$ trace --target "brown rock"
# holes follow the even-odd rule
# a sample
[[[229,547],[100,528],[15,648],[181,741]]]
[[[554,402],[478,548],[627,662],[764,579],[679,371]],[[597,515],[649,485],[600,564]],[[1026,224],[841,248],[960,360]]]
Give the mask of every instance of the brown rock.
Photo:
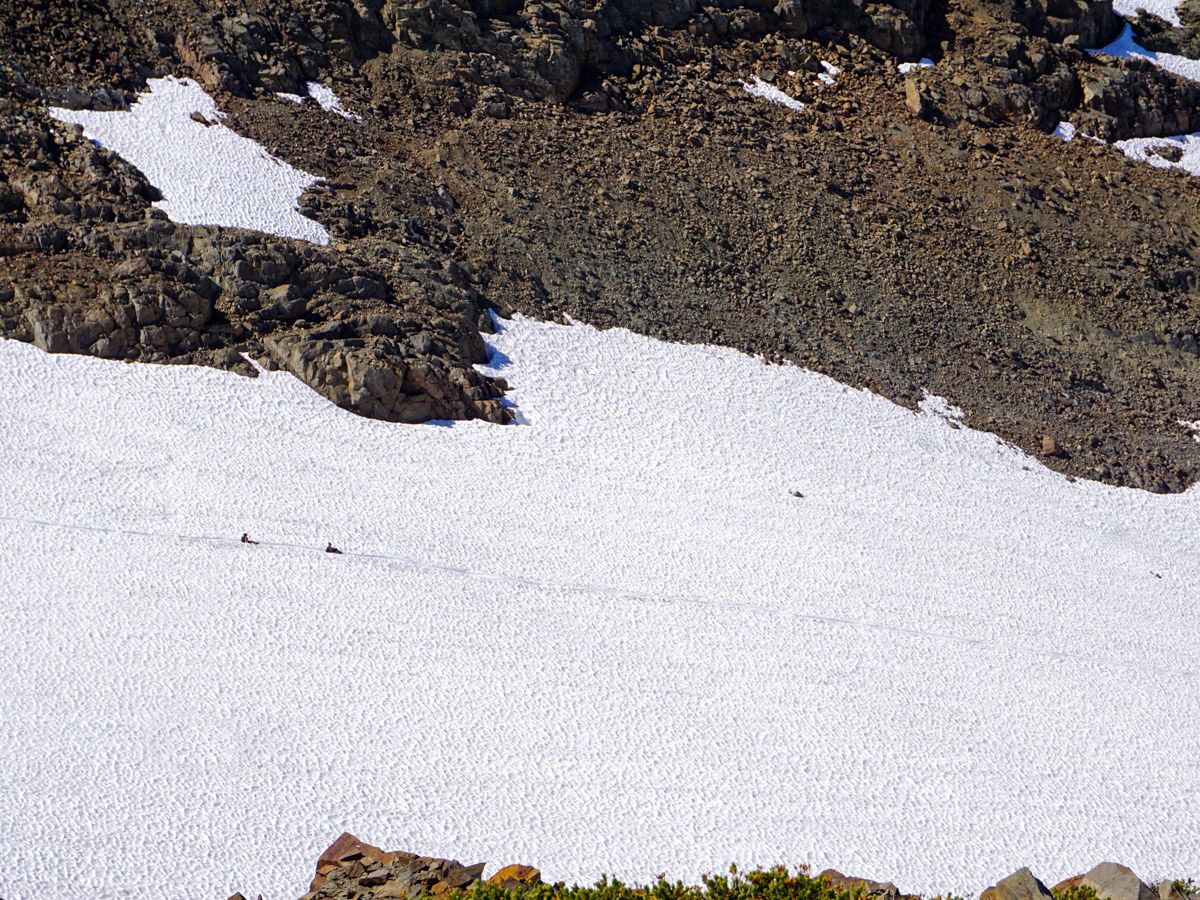
[[[540,871],[532,866],[513,864],[502,868],[486,880],[488,884],[507,889],[511,889],[520,886],[532,887],[542,883]]]
[[[910,112],[917,118],[928,119],[931,113],[931,108],[924,94],[915,79],[910,78],[905,80],[905,103]]]
[[[309,891],[315,891],[325,883],[329,873],[348,863],[365,859],[373,861],[381,866],[388,866],[402,855],[397,853],[384,851],[377,847],[367,844],[348,832],[344,832],[320,855],[316,869],[316,875],[309,887]]]
[[[888,882],[879,882],[855,876],[848,876],[832,869],[827,869],[820,873],[817,877],[827,882],[830,886],[846,892],[861,891],[865,897],[874,898],[874,900],[898,900],[909,895],[903,895],[895,884]]]

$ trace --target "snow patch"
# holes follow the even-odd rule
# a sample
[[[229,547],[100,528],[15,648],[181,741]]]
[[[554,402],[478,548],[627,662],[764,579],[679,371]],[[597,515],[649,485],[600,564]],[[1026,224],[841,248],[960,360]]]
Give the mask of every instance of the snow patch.
[[[824,71],[817,74],[818,80],[830,86],[836,84],[836,76],[842,71],[837,66],[825,61],[821,61],[821,65]]]
[[[1188,135],[1148,138],[1136,138],[1117,141],[1112,144],[1130,158],[1160,168],[1177,168],[1194,175],[1200,175],[1200,133]],[[1080,131],[1070,122],[1060,122],[1052,134],[1069,143],[1077,136],[1103,144],[1107,142]]]
[[[299,105],[305,101],[306,97],[302,95],[284,92],[276,92],[275,96],[280,99]]]
[[[924,398],[918,405],[923,412],[949,420],[958,421],[964,420],[965,414],[962,409],[950,403],[946,398],[926,392]]]
[[[1126,156],[1158,168],[1175,168],[1183,170],[1194,176],[1200,174],[1200,133],[1187,135],[1155,138],[1139,138],[1123,140],[1114,142],[1114,146],[1119,147]]]
[[[1067,121],[1063,121],[1058,124],[1054,130],[1053,135],[1067,142],[1073,141],[1077,133],[1076,126]]]
[[[536,862],[549,880],[690,878],[728,866],[794,862],[887,876],[907,891],[969,895],[1023,864],[1051,882],[1113,857],[1141,872],[1200,877],[1200,834],[1196,585],[1200,583],[1200,489],[1168,497],[1065,478],[986,433],[945,427],[946,402],[929,397],[925,416],[794,366],[771,366],[727,349],[661,343],[627,332],[513,320],[491,337],[491,369],[504,375],[529,426],[403,426],[362,419],[335,407],[282,371],[248,379],[206,368],[128,365],[0,342],[0,596],[0,788],[6,898],[172,897],[299,896],[320,850],[346,828],[380,845],[463,859]]]
[[[898,71],[903,74],[908,74],[922,68],[931,68],[935,66],[934,61],[926,56],[915,62],[906,62],[900,63],[897,67]]]
[[[309,94],[324,110],[334,113],[348,120],[358,122],[362,121],[361,117],[347,110],[343,107],[340,99],[332,89],[317,82],[308,82],[306,86]]]
[[[1113,9],[1119,15],[1125,18],[1137,18],[1142,11],[1153,14],[1177,27],[1182,25],[1177,10],[1181,0],[1114,0]]]
[[[135,165],[164,196],[156,205],[175,222],[194,225],[214,225],[249,229],[328,245],[329,233],[318,223],[299,214],[297,200],[306,189],[321,180],[270,155],[261,145],[232,131],[220,122],[224,117],[213,100],[194,80],[169,77],[147,81],[149,90],[140,95],[129,111],[103,112],[50,108],[47,113],[60,122],[81,125],[86,136]]]
[[[1126,23],[1120,35],[1110,44],[1102,48],[1091,50],[1090,52],[1104,54],[1118,58],[1137,58],[1144,59],[1165,70],[1194,81],[1200,81],[1200,62],[1180,55],[1149,50],[1137,43],[1130,25]]]
[[[777,87],[763,80],[757,76],[753,76],[751,82],[740,81],[741,86],[747,93],[782,105],[796,111],[801,111],[805,108],[803,103],[793,98]]]

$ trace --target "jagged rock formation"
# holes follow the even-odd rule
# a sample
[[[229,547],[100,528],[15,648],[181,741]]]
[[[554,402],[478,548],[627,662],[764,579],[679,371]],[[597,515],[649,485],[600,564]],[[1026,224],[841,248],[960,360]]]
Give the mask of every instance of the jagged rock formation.
[[[421,856],[403,851],[385,851],[344,832],[319,856],[314,879],[300,900],[379,900],[401,898],[416,900],[468,889],[483,882],[484,863],[464,867],[458,861]],[[981,892],[979,900],[1062,900],[1063,894],[1079,900],[1197,900],[1200,894],[1190,887],[1192,883],[1163,880],[1155,889],[1142,881],[1129,867],[1106,861],[1081,875],[1063,880],[1051,890],[1027,868],[1021,868]],[[862,900],[920,900],[920,895],[903,893],[894,883],[877,881],[828,869],[815,876],[802,876],[830,888],[834,894]],[[535,887],[543,883],[538,869],[525,865],[511,865],[500,868],[485,883],[506,890]],[[246,900],[239,892],[228,900]],[[556,892],[567,887],[560,883],[553,886]]]
[[[1083,49],[1110,41],[1121,26],[1107,1],[792,2],[404,0],[209,3],[205,0],[0,3],[12,26],[0,35],[0,251],[0,332],[52,349],[152,362],[194,362],[253,373],[244,356],[289,370],[345,409],[396,421],[479,416],[504,422],[503,384],[477,375],[488,308],[633,328],[666,339],[716,342],[799,363],[911,405],[928,389],[963,407],[970,424],[996,432],[1068,473],[1159,491],[1181,490],[1200,477],[1200,446],[1181,425],[1200,406],[1200,237],[1195,184],[1175,174],[1135,165],[1102,146],[1062,145],[1045,135],[1062,118],[1108,140],[1200,129],[1198,87],[1142,62],[1099,59]],[[175,226],[150,207],[155,191],[129,166],[42,115],[46,104],[121,109],[150,75],[193,76],[217,96],[233,128],[327,181],[305,195],[301,208],[334,236],[330,249],[226,229]],[[361,124],[274,99],[274,91],[302,93],[308,80],[333,81]],[[756,73],[808,104],[800,114],[748,98],[737,81]],[[938,66],[900,76],[897,61],[930,54]],[[841,69],[833,86],[816,80],[824,61]]]
[[[481,882],[485,863],[465,866],[457,861],[417,855],[401,851],[385,851],[361,841],[350,833],[343,833],[319,857],[314,878],[301,900],[379,900],[428,896],[436,897],[448,892],[465,890]],[[511,865],[499,870],[487,881],[506,890],[518,886],[534,886],[541,883],[539,871],[529,866]]]
[[[8,115],[0,142],[0,254],[6,257],[5,284],[0,284],[0,326],[6,336],[27,340],[50,352],[86,353],[112,359],[209,364],[254,374],[246,356],[291,372],[337,405],[388,421],[419,422],[434,418],[481,418],[504,423],[509,415],[498,401],[502,386],[478,376],[472,365],[487,358],[478,328],[488,322],[481,298],[459,269],[394,248],[374,246],[375,265],[357,255],[243,232],[176,225],[148,205],[158,194],[134,168],[76,136],[67,135],[36,113],[0,99],[0,113]]]

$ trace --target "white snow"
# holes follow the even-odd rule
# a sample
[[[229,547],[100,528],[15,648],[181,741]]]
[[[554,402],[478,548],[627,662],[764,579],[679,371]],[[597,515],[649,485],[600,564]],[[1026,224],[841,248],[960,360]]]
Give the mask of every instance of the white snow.
[[[897,67],[898,71],[903,74],[908,74],[922,68],[932,68],[935,64],[933,60],[927,57],[923,57],[918,62],[906,62],[900,63]]]
[[[762,98],[782,105],[796,111],[801,111],[805,108],[803,103],[795,99],[774,85],[764,81],[757,76],[753,76],[751,82],[739,81],[745,91],[753,96]]]
[[[280,99],[299,105],[305,101],[306,97],[302,95],[299,95],[286,92],[276,92],[275,96]]]
[[[1179,168],[1194,176],[1200,174],[1200,133],[1188,135],[1157,138],[1140,138],[1123,140],[1114,142],[1127,156],[1159,168]],[[1170,155],[1163,155],[1162,151],[1171,151]],[[1180,154],[1178,159],[1172,158],[1176,153]]]
[[[1200,133],[1188,135],[1153,138],[1138,138],[1115,141],[1113,145],[1121,150],[1127,157],[1160,168],[1179,168],[1193,175],[1200,175]],[[1052,134],[1069,143],[1077,136],[1103,144],[1103,140],[1079,131],[1071,122],[1059,122]]]
[[[823,71],[816,76],[823,84],[832,85],[836,84],[836,76],[841,72],[840,68],[833,64],[825,61],[820,61]]]
[[[317,82],[308,82],[306,86],[309,94],[325,111],[332,112],[351,121],[362,122],[361,117],[347,110],[343,107],[340,99],[332,89]]]
[[[297,198],[319,179],[270,155],[262,146],[219,123],[223,116],[212,99],[194,80],[167,78],[149,80],[148,89],[128,111],[102,112],[52,108],[47,111],[56,120],[82,126],[85,135],[136,166],[164,196],[157,204],[174,222],[198,225],[216,225],[250,229],[326,245],[330,236],[320,224],[298,213]],[[191,119],[192,113],[199,113],[210,125]]]
[[[1142,10],[1153,14],[1177,27],[1182,24],[1177,12],[1177,8],[1182,0],[1114,0],[1113,7],[1114,11],[1125,18],[1137,18]]]
[[[1200,81],[1200,62],[1180,55],[1149,50],[1137,43],[1130,25],[1126,23],[1120,35],[1111,43],[1104,47],[1090,51],[1120,58],[1142,58],[1163,69],[1190,80]]]
[[[919,414],[797,368],[769,365],[731,351],[517,319],[491,342],[527,425],[395,426],[349,415],[281,372],[250,380],[204,368],[125,365],[0,342],[0,585],[5,625],[0,630],[0,842],[7,900],[138,897],[299,896],[320,850],[345,828],[377,844],[473,861],[536,863],[550,879],[690,877],[727,866],[803,862],[896,881],[904,890],[973,893],[1023,864],[1050,883],[1111,857],[1145,875],[1200,876],[1200,689],[1195,585],[1200,584],[1200,491],[1165,497],[1064,478],[989,435],[947,423],[952,407],[931,397]],[[319,552],[332,540],[346,555]]]
[[[1067,142],[1072,141],[1077,133],[1076,126],[1067,121],[1062,121],[1056,126],[1053,135]]]
[[[1194,134],[1147,138],[1137,138],[1115,141],[1114,145],[1130,158],[1161,168],[1179,168],[1193,175],[1200,175],[1200,133]],[[1147,50],[1136,42],[1130,25],[1126,24],[1118,38],[1106,47],[1092,51],[1120,58],[1141,58],[1184,78],[1200,82],[1200,61],[1173,54]],[[1072,140],[1078,132],[1070,122],[1061,122],[1053,134],[1067,141]],[[1179,159],[1171,159],[1160,154],[1164,149],[1179,153]],[[1103,143],[1099,138],[1079,132],[1079,135]],[[1166,18],[1162,9],[1151,10]]]

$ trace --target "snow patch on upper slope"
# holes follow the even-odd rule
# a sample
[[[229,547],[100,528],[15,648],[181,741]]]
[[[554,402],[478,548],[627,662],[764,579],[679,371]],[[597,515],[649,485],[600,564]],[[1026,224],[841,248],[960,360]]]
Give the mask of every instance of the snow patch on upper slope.
[[[310,82],[306,85],[309,95],[325,110],[336,114],[348,120],[362,122],[361,117],[345,109],[336,93],[330,88],[317,82]]]
[[[1122,31],[1113,42],[1102,48],[1095,49],[1089,52],[1104,54],[1118,58],[1137,58],[1144,59],[1159,67],[1189,80],[1200,81],[1200,62],[1180,55],[1146,49],[1137,42],[1131,27],[1127,22]]]
[[[740,81],[742,88],[749,94],[777,103],[795,111],[803,111],[804,103],[793,98],[781,89],[757,76],[753,76],[750,82]]]
[[[489,341],[529,426],[395,426],[347,414],[281,371],[250,380],[204,368],[124,365],[0,342],[0,588],[6,624],[0,630],[0,850],[7,859],[5,897],[50,900],[80,897],[227,896],[235,890],[285,897],[301,894],[318,851],[345,828],[381,844],[463,859],[534,862],[555,879],[690,877],[725,866],[804,862],[893,879],[908,891],[971,893],[1022,864],[1053,881],[1114,857],[1142,872],[1200,877],[1200,757],[1195,586],[1200,583],[1200,490],[1166,497],[1064,478],[990,435],[951,425],[952,408],[932,397],[918,414],[797,367],[768,365],[726,349],[660,343],[631,333],[515,320]],[[331,539],[346,555],[319,552]]]
[[[1116,141],[1113,145],[1118,148],[1129,158],[1160,168],[1177,168],[1194,175],[1200,175],[1200,133],[1188,135],[1151,138],[1135,138]],[[1052,134],[1067,142],[1074,140],[1076,136],[1102,144],[1107,142],[1078,130],[1071,122],[1059,122]]]
[[[1116,13],[1126,18],[1137,18],[1142,11],[1150,13],[1176,26],[1182,25],[1177,10],[1181,0],[1114,0],[1113,8]]]
[[[1194,175],[1200,175],[1200,133],[1194,134],[1146,138],[1134,138],[1115,141],[1114,145],[1130,158],[1160,168],[1177,168]],[[1116,40],[1104,48],[1092,51],[1120,58],[1142,58],[1183,78],[1200,81],[1200,62],[1179,55],[1148,50],[1137,43],[1130,25],[1127,23]],[[1102,143],[1100,139],[1082,132],[1069,122],[1060,122],[1053,133],[1067,142],[1078,136]]]
[[[297,198],[319,179],[270,155],[262,146],[219,123],[223,117],[214,100],[194,81],[170,77],[148,81],[148,92],[140,95],[129,111],[105,112],[51,108],[48,113],[59,121],[82,126],[85,135],[139,168],[164,197],[156,205],[177,223],[245,228],[326,245],[330,237],[322,225],[298,213]],[[205,122],[191,118],[196,112]]]

